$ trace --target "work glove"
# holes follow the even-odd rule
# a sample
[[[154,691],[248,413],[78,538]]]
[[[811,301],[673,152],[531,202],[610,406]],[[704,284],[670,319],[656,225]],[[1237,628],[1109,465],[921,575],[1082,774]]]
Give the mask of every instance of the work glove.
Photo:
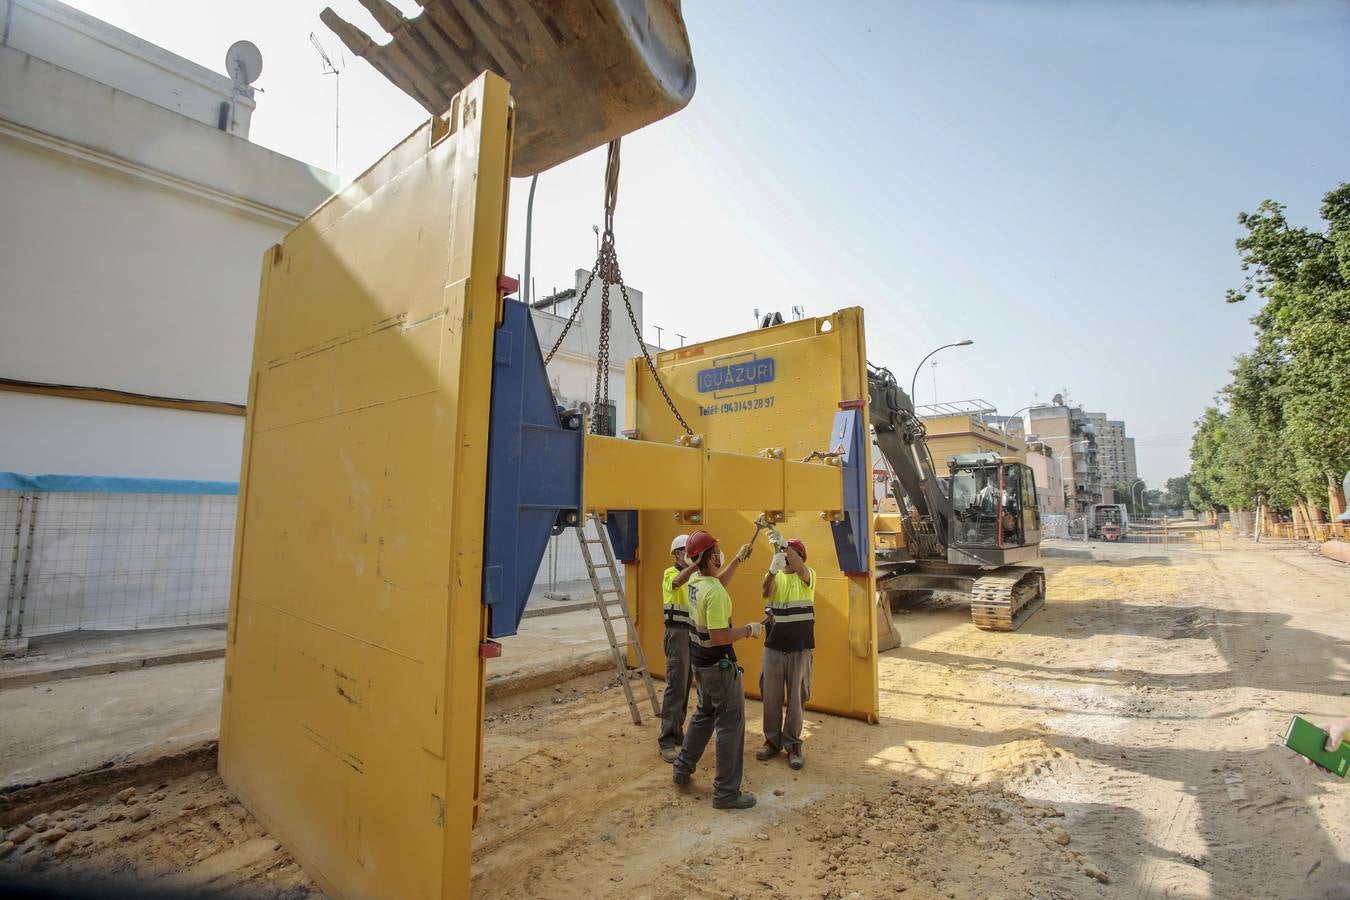
[[[772,527],[767,530],[767,537],[770,543],[776,547],[786,546],[786,542],[779,531]]]
[[[752,553],[752,545],[748,543],[742,546],[738,552],[737,557],[740,561],[745,561],[749,559]]]
[[[761,638],[764,632],[764,625],[760,622],[751,622],[746,625],[749,632],[749,636],[753,638]]]
[[[773,556],[769,569],[769,573],[775,575],[783,571],[787,568],[787,562],[785,552],[780,549]]]

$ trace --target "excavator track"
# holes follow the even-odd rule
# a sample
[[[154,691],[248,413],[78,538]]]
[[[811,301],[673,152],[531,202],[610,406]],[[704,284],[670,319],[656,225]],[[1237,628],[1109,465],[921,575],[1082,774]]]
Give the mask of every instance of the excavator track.
[[[1045,604],[1045,571],[1038,567],[1016,566],[1005,566],[976,577],[971,590],[972,623],[981,630],[1010,632],[1018,629],[1032,615]]]

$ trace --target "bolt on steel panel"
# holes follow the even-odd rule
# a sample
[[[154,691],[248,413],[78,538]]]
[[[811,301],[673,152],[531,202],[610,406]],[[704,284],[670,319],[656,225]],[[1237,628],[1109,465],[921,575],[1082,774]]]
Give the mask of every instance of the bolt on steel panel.
[[[264,259],[242,465],[220,741],[220,769],[225,782],[330,894],[341,897],[454,897],[466,895],[481,767],[485,610],[481,594],[489,408],[514,115],[506,82],[488,73],[466,86],[445,115],[433,118],[289,234]]]

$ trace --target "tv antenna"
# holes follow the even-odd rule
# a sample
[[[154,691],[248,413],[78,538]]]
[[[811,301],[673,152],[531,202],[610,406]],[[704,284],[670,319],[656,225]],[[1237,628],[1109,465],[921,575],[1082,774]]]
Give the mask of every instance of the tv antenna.
[[[318,39],[315,33],[311,31],[309,38],[312,45],[319,54],[322,61],[324,75],[333,75],[335,80],[334,145],[334,171],[338,169],[340,165],[339,138],[340,128],[340,78],[345,61],[345,55],[335,62]]]

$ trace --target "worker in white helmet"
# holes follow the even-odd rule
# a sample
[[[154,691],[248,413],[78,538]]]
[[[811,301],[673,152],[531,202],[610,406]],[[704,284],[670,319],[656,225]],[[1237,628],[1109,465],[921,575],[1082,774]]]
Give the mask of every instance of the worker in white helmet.
[[[674,563],[664,571],[662,585],[665,622],[663,645],[666,662],[664,691],[661,714],[662,724],[658,739],[659,752],[664,762],[674,763],[682,744],[692,678],[690,635],[691,624],[687,581],[696,570],[689,567],[686,551],[688,536],[683,534],[674,537],[670,549]]]

